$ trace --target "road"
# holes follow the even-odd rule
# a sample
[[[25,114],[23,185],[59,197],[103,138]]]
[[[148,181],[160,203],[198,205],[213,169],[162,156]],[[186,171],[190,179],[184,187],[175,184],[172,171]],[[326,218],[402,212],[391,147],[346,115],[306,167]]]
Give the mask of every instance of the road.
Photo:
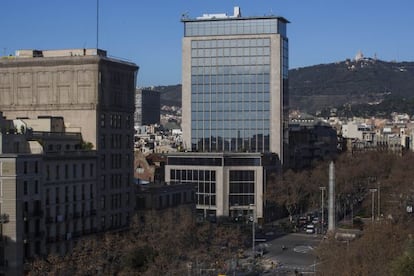
[[[291,233],[284,235],[267,236],[269,237],[265,243],[269,252],[264,255],[263,258],[272,260],[278,266],[272,273],[278,272],[271,275],[288,275],[294,271],[311,273],[315,271],[316,260],[315,249],[320,242],[322,236],[313,234],[299,233]]]

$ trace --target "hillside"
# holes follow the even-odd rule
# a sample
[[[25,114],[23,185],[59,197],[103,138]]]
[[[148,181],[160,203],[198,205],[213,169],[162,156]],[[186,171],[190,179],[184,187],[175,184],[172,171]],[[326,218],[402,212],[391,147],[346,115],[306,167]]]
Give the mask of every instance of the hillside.
[[[383,61],[370,59],[363,59],[359,61],[346,61],[335,63],[319,65],[308,67],[290,70],[289,81],[290,105],[292,109],[297,108],[309,112],[313,112],[330,106],[335,107],[345,104],[373,103],[383,100],[386,95],[409,98],[414,96],[414,62],[404,62],[400,63]]]
[[[380,103],[385,97],[400,98],[410,98],[414,97],[414,62],[389,62],[367,58],[364,58],[358,61],[353,61],[349,60],[335,63],[318,65],[290,70],[289,82],[290,104],[291,109],[299,109],[311,113],[331,107],[339,107],[345,104],[349,105],[373,103]],[[161,92],[161,105],[177,106],[181,106],[181,85],[174,85],[170,86],[159,86],[154,89]]]

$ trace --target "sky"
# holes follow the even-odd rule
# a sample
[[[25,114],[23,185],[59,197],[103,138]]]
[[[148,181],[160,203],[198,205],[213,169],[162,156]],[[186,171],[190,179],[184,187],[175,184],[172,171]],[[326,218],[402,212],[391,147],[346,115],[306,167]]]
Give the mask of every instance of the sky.
[[[193,19],[206,13],[222,13],[233,14],[233,6],[240,6],[242,16],[274,15],[283,17],[290,21],[287,28],[289,43],[289,65],[290,69],[353,59],[359,50],[367,57],[375,57],[387,61],[414,61],[414,0],[408,0],[219,0],[37,0],[0,0],[0,56],[13,54],[20,49],[49,49],[94,48],[98,47],[107,51],[109,56],[134,62],[140,67],[137,80],[137,87],[181,84],[181,43],[183,35],[183,24],[180,20],[183,13]]]

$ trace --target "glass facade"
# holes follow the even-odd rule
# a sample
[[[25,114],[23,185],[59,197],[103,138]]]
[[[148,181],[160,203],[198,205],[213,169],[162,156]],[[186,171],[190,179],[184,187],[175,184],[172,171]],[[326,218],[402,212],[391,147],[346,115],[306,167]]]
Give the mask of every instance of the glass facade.
[[[191,21],[185,22],[185,36],[209,36],[232,35],[239,35],[262,34],[274,34],[279,33],[285,36],[286,30],[286,26],[284,22],[280,22],[278,18],[256,18],[254,19],[240,19],[218,20],[207,20]]]
[[[270,39],[264,38],[243,38],[238,39],[206,40],[192,40],[191,89],[192,105],[192,151],[227,151],[234,152],[249,151],[258,152],[269,151],[270,89]]]
[[[229,200],[230,206],[249,206],[249,204],[254,204],[254,197],[255,191],[254,187],[255,181],[255,174],[253,170],[240,170],[242,171],[231,170],[229,177],[229,189],[230,187]]]
[[[185,35],[194,37],[191,42],[191,145],[192,151],[205,152],[270,152],[271,76],[271,38],[264,36],[253,36],[259,34],[281,34],[284,38],[286,30],[285,22],[275,18],[258,18],[245,20],[201,20],[185,22]],[[283,39],[282,52],[282,59],[280,63],[283,78],[287,80],[288,68],[288,46],[287,39]]]
[[[204,206],[216,206],[216,172],[213,170],[177,170],[173,169],[169,172],[171,173],[170,178],[171,183],[193,183],[196,188],[196,204]]]

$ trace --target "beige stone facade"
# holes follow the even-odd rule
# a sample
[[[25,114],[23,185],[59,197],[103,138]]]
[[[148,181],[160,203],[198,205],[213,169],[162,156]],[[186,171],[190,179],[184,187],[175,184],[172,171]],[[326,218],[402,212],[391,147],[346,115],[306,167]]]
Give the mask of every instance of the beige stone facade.
[[[72,247],[70,240],[84,234],[128,227],[134,206],[133,173],[133,124],[135,87],[138,68],[135,64],[107,57],[105,51],[94,49],[70,49],[53,51],[37,51],[31,50],[19,51],[16,56],[0,60],[0,110],[7,119],[16,120],[20,118],[27,121],[26,128],[39,128],[45,131],[54,127],[35,120],[39,117],[63,117],[66,132],[80,132],[82,139],[81,145],[91,145],[96,152],[94,156],[79,154],[59,154],[72,145],[55,136],[55,141],[42,146],[48,153],[42,162],[45,170],[39,176],[44,189],[40,198],[42,206],[39,216],[39,235],[38,240],[41,244],[36,243],[25,251],[33,254],[55,252],[63,254]],[[17,240],[24,241],[18,231],[23,231],[17,229]],[[6,161],[7,165],[23,157]],[[16,203],[17,209],[24,207]],[[14,185],[9,182],[8,187]],[[27,158],[35,158],[31,155]]]

